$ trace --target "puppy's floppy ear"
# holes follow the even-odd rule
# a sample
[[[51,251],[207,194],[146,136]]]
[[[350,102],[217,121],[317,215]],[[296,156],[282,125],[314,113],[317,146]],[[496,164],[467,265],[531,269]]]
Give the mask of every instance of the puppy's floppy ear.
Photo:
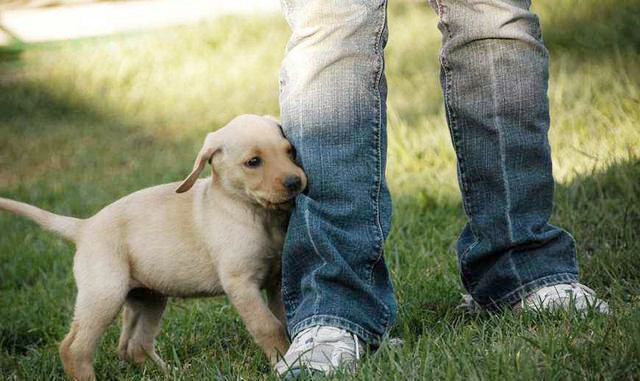
[[[207,162],[211,163],[212,157],[222,149],[220,134],[216,132],[207,134],[204,143],[195,161],[192,172],[188,176],[180,185],[176,190],[177,193],[182,193],[189,190],[197,180],[204,167]]]
[[[282,136],[285,136],[284,131],[280,122],[277,118],[271,115],[270,115],[264,114],[266,115],[262,115],[262,117],[276,123],[279,128],[281,133],[282,133]]]

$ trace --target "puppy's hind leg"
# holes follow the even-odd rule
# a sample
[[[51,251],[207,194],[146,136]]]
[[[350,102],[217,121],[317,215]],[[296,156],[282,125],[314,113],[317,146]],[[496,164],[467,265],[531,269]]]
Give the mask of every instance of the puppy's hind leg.
[[[121,357],[125,359],[130,359],[137,363],[143,363],[147,356],[152,359],[163,371],[167,371],[168,367],[155,351],[155,338],[160,330],[162,315],[166,306],[167,298],[161,295],[148,290],[140,289],[135,289],[130,292],[126,300],[123,316],[123,328],[119,342],[119,352]]]
[[[140,315],[135,309],[129,306],[129,303],[125,303],[123,310],[122,319],[122,328],[119,340],[118,349],[119,355],[123,360],[128,358],[127,351],[128,343],[132,336],[134,332],[136,324],[139,319]]]
[[[117,272],[114,267],[118,264],[97,264],[95,260],[89,267],[81,253],[77,253],[74,273],[78,289],[73,319],[70,330],[59,346],[59,350],[65,371],[72,380],[95,380],[93,361],[97,345],[101,336],[117,315],[123,305],[127,291],[126,286],[128,278],[126,267]]]

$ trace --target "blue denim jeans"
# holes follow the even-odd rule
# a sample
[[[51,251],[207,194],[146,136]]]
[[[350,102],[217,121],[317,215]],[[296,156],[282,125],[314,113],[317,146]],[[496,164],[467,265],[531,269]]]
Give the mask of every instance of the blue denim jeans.
[[[385,178],[386,146],[386,85],[384,71],[384,48],[387,40],[386,0],[282,0],[282,7],[292,32],[282,67],[280,102],[283,129],[298,151],[298,158],[308,177],[308,189],[296,200],[283,253],[283,292],[290,336],[314,325],[331,325],[347,329],[373,345],[381,341],[396,318],[397,307],[383,254],[391,217],[391,201]],[[553,183],[547,131],[550,122],[546,95],[548,58],[541,38],[538,20],[528,9],[529,1],[485,1],[441,0],[432,2],[439,15],[442,34],[441,75],[447,118],[458,161],[459,182],[468,222],[458,241],[458,258],[463,284],[481,306],[512,304],[540,286],[577,281],[574,241],[568,233],[547,223],[552,209]]]

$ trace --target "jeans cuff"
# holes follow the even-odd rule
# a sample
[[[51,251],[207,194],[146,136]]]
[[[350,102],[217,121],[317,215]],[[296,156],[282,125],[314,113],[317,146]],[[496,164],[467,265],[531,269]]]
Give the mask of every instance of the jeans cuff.
[[[307,328],[320,325],[325,326],[331,326],[346,330],[353,334],[357,335],[361,340],[370,345],[377,346],[382,342],[383,336],[370,331],[358,324],[338,316],[324,315],[315,315],[300,321],[289,329],[289,334],[292,338],[294,337],[303,330]]]
[[[494,305],[505,305],[503,304],[513,305],[521,301],[540,288],[565,283],[571,283],[578,282],[578,275],[575,273],[562,273],[558,274],[555,274],[542,277],[525,284],[510,292],[500,298],[492,303]]]

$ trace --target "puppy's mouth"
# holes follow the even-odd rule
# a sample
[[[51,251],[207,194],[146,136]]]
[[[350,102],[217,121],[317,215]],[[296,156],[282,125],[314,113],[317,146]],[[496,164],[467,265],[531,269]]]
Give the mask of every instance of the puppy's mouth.
[[[288,201],[277,203],[272,203],[268,202],[264,205],[267,209],[276,210],[282,210],[286,211],[290,210],[293,206],[293,200],[288,200]]]
[[[273,210],[290,210],[293,206],[295,195],[294,195],[287,198],[279,200],[269,200],[261,198],[256,198],[256,200],[263,208]]]

